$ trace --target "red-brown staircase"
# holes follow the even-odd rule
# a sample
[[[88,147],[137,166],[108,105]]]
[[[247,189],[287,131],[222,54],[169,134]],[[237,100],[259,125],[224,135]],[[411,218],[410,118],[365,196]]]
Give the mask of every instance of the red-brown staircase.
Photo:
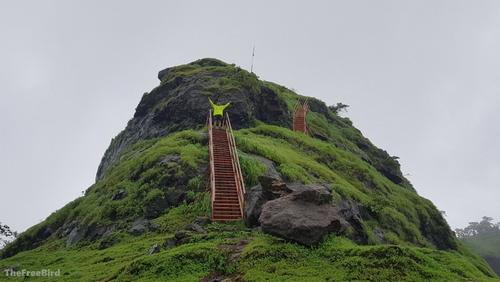
[[[243,218],[244,185],[233,135],[230,121],[227,113],[222,124],[214,128],[211,116],[209,118],[209,139],[210,161],[210,180],[212,196],[212,220],[217,221],[228,221],[239,220]]]
[[[309,107],[308,105],[307,100],[302,103],[303,102],[298,102],[294,109],[293,128],[294,131],[298,131],[307,134],[308,130],[306,119],[307,111],[308,113]]]

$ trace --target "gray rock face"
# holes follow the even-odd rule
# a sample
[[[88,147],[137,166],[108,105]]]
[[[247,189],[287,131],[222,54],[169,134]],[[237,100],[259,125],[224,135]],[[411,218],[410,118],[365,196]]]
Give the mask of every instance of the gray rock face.
[[[363,218],[368,220],[371,216],[367,209],[359,203],[352,200],[343,200],[338,204],[339,208],[339,213],[350,225],[353,229],[354,233],[353,238],[356,242],[363,243],[368,243],[368,237],[363,227]],[[379,238],[380,232],[374,235]],[[383,232],[382,235],[383,238]]]
[[[102,160],[96,176],[96,180],[102,179],[109,167],[115,163],[124,150],[137,141],[147,139],[164,136],[172,132],[186,129],[199,128],[204,126],[210,106],[207,98],[211,97],[217,103],[231,102],[228,112],[230,116],[233,127],[237,129],[250,126],[257,119],[269,123],[289,127],[291,118],[286,105],[275,92],[259,82],[255,76],[241,69],[213,59],[203,59],[189,64],[200,69],[202,71],[194,72],[188,76],[182,75],[182,71],[178,71],[175,67],[163,70],[159,74],[161,84],[149,93],[144,94],[133,117],[129,122],[127,126],[117,137],[113,139]],[[229,79],[242,86],[223,90],[214,86],[224,84],[223,79]],[[227,67],[227,71],[221,72],[213,69],[214,64]]]
[[[262,192],[262,188],[261,184],[256,186],[252,187],[246,191],[245,196],[245,202],[244,211],[245,219],[244,217],[245,224],[249,227],[254,227],[259,224],[258,219],[260,216],[262,209],[262,207],[266,202],[270,200],[265,198]]]
[[[196,218],[193,222],[194,223],[202,227],[203,227],[211,223],[212,222],[210,218],[206,217],[200,217]]]
[[[131,227],[128,232],[133,235],[137,236],[142,234],[148,231],[153,231],[157,230],[158,227],[147,219],[141,217],[137,219],[133,222]]]
[[[189,242],[189,241],[191,237],[186,231],[181,230],[181,231],[176,232],[174,236],[166,239],[164,243],[163,242],[163,247],[167,249],[175,247],[186,243]]]
[[[265,175],[266,176],[261,176],[258,178],[259,182],[262,187],[262,191],[265,197],[268,198],[275,198],[280,197],[284,195],[286,195],[292,192],[285,182],[280,178],[277,178]]]
[[[166,165],[170,163],[175,163],[179,162],[180,158],[180,155],[176,154],[171,154],[173,155],[167,155],[161,158],[160,163]]]
[[[183,240],[187,239],[189,236],[189,234],[185,231],[181,231],[183,230],[176,232],[174,236],[176,240],[180,241]]]
[[[70,223],[66,223],[60,228],[61,230],[61,236],[64,237],[69,235],[75,227],[79,225],[79,224],[76,220],[69,222]]]
[[[169,249],[175,247],[177,244],[177,242],[175,238],[169,238],[166,240],[165,241],[163,245],[164,248]]]
[[[276,178],[268,176],[260,176],[259,179],[260,184],[251,188],[246,191],[245,198],[245,221],[246,225],[250,227],[254,227],[259,224],[258,220],[260,216],[263,205],[267,202],[274,199],[278,198],[283,195],[287,194],[291,192],[287,187],[287,186],[280,178]]]
[[[73,228],[71,232],[70,232],[66,241],[66,247],[70,247],[74,245],[85,237],[86,229],[86,228],[78,226],[77,226]]]
[[[108,248],[112,246],[120,241],[120,238],[117,236],[113,236],[110,232],[109,234],[105,234],[100,242],[99,241],[98,249],[100,249],[100,250]]]
[[[288,184],[287,186],[292,192],[291,197],[295,200],[299,200],[312,203],[319,205],[330,203],[332,199],[330,188],[326,186],[320,185],[312,185],[292,184]]]
[[[45,228],[43,231],[42,231],[40,235],[40,239],[44,240],[51,236],[54,232],[54,230],[50,227]]]
[[[115,226],[111,226],[113,225],[109,226],[93,226],[89,227],[86,237],[87,238],[91,240],[96,240],[103,237],[109,236],[114,232],[115,228]]]
[[[311,246],[319,243],[327,234],[341,231],[341,219],[338,214],[338,210],[331,204],[318,204],[295,199],[292,194],[266,203],[263,207],[259,220],[261,224],[262,231],[274,235],[297,242],[301,244]]]
[[[193,231],[199,233],[206,233],[207,231],[201,226],[195,223],[191,223],[189,224],[184,228],[187,230]]]
[[[375,229],[374,227],[373,233],[377,239],[379,243],[380,241],[381,243],[385,241],[385,237],[384,233],[380,228],[376,227]]]
[[[76,221],[71,221],[70,223],[64,224],[56,234],[59,234],[61,238],[67,236],[66,243],[66,247],[70,247],[83,240],[95,241],[96,240],[110,236],[115,230],[115,225],[107,225],[103,226],[91,225],[90,226],[81,224]]]

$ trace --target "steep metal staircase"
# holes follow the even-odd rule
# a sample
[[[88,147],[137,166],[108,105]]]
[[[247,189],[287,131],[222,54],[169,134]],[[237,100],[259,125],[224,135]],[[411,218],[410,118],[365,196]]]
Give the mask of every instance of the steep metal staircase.
[[[244,198],[245,188],[238,157],[230,119],[227,113],[224,117],[222,124],[214,127],[212,115],[210,111],[208,119],[209,147],[210,163],[210,179],[212,212],[212,220],[217,221],[231,221],[243,219]]]
[[[296,104],[294,109],[293,112],[293,129],[294,131],[298,131],[307,134],[308,132],[308,128],[306,120],[306,116],[309,110],[308,100],[303,101],[305,102],[300,102],[300,101]]]

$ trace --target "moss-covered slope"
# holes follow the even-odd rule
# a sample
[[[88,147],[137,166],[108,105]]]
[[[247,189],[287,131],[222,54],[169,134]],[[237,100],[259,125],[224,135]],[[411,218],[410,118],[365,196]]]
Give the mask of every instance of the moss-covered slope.
[[[253,281],[335,281],[358,280],[387,281],[483,281],[494,280],[495,275],[483,260],[470,253],[459,244],[440,213],[430,201],[419,196],[409,182],[403,177],[396,159],[376,147],[355,128],[348,119],[337,116],[320,101],[310,97],[311,112],[308,118],[313,137],[289,131],[291,109],[300,96],[282,86],[259,80],[256,76],[234,66],[212,59],[202,60],[160,72],[161,85],[144,96],[127,128],[112,142],[101,164],[97,182],[82,196],[51,215],[43,222],[29,229],[3,250],[0,269],[60,269],[65,280],[97,281],[159,281],[195,281],[216,276]],[[207,97],[234,102],[229,112],[238,129],[235,134],[247,187],[257,184],[257,177],[265,173],[270,162],[283,179],[290,182],[325,183],[333,187],[333,202],[349,201],[357,204],[363,211],[361,228],[330,236],[317,247],[307,248],[245,227],[242,223],[230,224],[213,223],[204,226],[205,232],[186,226],[197,218],[210,216],[210,202],[206,184],[208,152],[204,123],[208,110]],[[181,122],[175,119],[185,111],[189,113]]]

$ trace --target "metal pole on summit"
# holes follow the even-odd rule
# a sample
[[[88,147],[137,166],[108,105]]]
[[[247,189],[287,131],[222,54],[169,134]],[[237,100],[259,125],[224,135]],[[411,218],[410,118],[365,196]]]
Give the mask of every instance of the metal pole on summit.
[[[253,46],[252,56],[251,65],[251,73],[253,73],[254,58],[255,50],[255,43]]]

